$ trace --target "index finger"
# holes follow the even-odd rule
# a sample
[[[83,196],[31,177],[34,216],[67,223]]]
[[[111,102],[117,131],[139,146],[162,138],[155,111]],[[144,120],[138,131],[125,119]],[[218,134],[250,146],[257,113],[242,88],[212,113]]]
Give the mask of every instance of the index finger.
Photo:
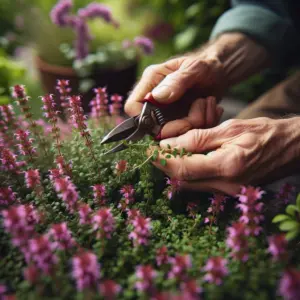
[[[218,178],[222,177],[223,173],[223,165],[229,161],[226,162],[228,156],[227,154],[228,150],[220,148],[218,150],[211,153],[211,155],[198,154],[194,154],[191,156],[186,156],[180,157],[180,156],[168,158],[167,160],[164,154],[160,154],[157,160],[153,162],[153,164],[171,177],[186,181],[201,179]],[[166,162],[166,164],[161,164],[161,159],[166,159]]]
[[[143,105],[143,101],[146,95],[154,89],[167,75],[172,73],[177,70],[180,64],[180,59],[175,58],[160,64],[152,65],[147,67],[144,71],[140,80],[134,88],[125,104],[125,112],[130,116],[134,116],[140,113],[142,109]]]

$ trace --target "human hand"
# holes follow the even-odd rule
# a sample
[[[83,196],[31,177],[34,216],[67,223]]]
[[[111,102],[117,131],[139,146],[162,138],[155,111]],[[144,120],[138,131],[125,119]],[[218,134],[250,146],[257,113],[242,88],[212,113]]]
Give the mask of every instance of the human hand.
[[[178,137],[160,141],[160,147],[165,148],[169,145],[173,148],[185,148],[188,152],[197,153],[190,156],[186,156],[167,159],[167,164],[163,167],[158,160],[153,163],[172,178],[180,179],[182,188],[201,190],[223,192],[227,194],[234,195],[238,193],[241,185],[248,184],[260,184],[270,182],[288,175],[299,169],[300,145],[300,135],[298,130],[300,121],[299,117],[277,120],[266,118],[259,118],[248,120],[229,120],[216,127],[204,130],[194,129]],[[207,151],[210,151],[207,155],[199,154]],[[159,158],[164,158],[161,154]]]
[[[168,105],[163,111],[164,116],[169,120],[173,120],[165,125],[161,133],[162,138],[173,137],[184,133],[193,128],[208,128],[217,125],[223,112],[222,108],[218,106],[215,97],[205,97],[210,95],[221,96],[224,89],[224,81],[222,70],[222,65],[215,55],[204,53],[194,53],[173,59],[161,64],[148,67],[144,72],[141,79],[130,95],[125,105],[125,110],[128,115],[133,116],[139,114],[142,108],[145,96],[150,92],[156,101]]]

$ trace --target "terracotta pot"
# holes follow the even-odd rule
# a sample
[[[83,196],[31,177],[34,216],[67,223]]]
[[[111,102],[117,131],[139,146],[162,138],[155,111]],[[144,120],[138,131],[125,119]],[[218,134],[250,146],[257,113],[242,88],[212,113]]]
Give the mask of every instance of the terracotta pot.
[[[65,79],[70,80],[70,84],[72,89],[72,94],[81,94],[84,111],[87,113],[90,111],[89,103],[94,96],[92,89],[91,89],[86,93],[80,93],[78,89],[80,79],[73,68],[49,64],[37,56],[36,61],[37,68],[39,72],[43,88],[47,93],[51,93],[57,95],[56,99],[59,99],[57,91],[55,88],[57,79]],[[117,93],[123,96],[125,100],[129,92],[132,88],[136,80],[137,74],[137,63],[123,69],[109,69],[97,71],[88,78],[95,81],[95,87],[102,87],[106,86],[109,94]]]

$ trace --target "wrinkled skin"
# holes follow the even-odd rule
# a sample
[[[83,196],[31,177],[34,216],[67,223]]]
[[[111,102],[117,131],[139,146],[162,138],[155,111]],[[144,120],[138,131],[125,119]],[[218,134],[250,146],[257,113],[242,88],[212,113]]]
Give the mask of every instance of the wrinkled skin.
[[[300,117],[295,117],[290,119],[276,120],[265,118],[259,118],[248,120],[229,120],[214,128],[202,130],[198,129],[191,130],[180,136],[164,140],[159,143],[162,148],[167,148],[167,145],[178,148],[184,148],[188,151],[196,153],[191,156],[172,158],[167,160],[167,165],[163,166],[157,161],[153,163],[169,176],[181,180],[183,188],[223,192],[232,195],[238,194],[241,184],[260,184],[270,182],[274,180],[291,174],[299,169],[299,153],[300,135],[296,129],[300,123]],[[199,154],[209,151],[208,155]]]

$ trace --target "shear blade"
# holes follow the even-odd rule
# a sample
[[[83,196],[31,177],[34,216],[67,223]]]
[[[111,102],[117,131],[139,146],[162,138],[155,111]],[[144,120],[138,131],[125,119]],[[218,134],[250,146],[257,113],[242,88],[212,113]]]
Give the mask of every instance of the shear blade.
[[[137,128],[136,123],[136,118],[138,117],[133,117],[124,121],[117,126],[112,130],[104,137],[100,143],[101,144],[102,144],[119,141],[125,139],[129,136],[132,135]]]

